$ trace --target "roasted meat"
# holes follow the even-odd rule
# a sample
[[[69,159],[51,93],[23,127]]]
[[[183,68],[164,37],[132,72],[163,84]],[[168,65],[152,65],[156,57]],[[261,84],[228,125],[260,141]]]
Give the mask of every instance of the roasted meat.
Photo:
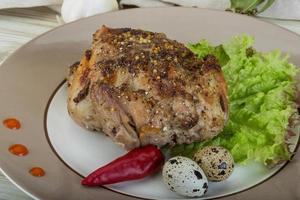
[[[71,65],[68,80],[68,110],[71,117],[81,126],[92,131],[103,132],[125,148],[129,150],[139,146],[150,144],[161,146],[168,144],[172,145],[204,140],[212,138],[220,132],[226,122],[228,113],[228,103],[226,85],[221,69],[215,57],[211,55],[206,56],[203,60],[199,60],[193,53],[182,44],[174,40],[168,39],[165,34],[127,28],[109,28],[104,26],[94,33],[91,48],[86,51],[81,61]]]

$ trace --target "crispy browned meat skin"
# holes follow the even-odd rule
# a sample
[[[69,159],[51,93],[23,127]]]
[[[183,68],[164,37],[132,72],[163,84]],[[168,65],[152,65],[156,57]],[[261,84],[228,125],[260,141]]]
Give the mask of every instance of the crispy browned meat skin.
[[[85,54],[80,63],[76,63],[71,67],[68,82],[68,110],[72,118],[80,125],[90,130],[101,131],[108,135],[117,143],[129,150],[139,146],[151,143],[160,146],[167,144],[180,144],[209,139],[217,135],[222,129],[227,119],[228,105],[226,86],[222,72],[215,57],[209,55],[202,60],[198,60],[195,55],[182,44],[167,38],[164,34],[126,28],[112,29],[104,26],[93,35],[92,47]]]

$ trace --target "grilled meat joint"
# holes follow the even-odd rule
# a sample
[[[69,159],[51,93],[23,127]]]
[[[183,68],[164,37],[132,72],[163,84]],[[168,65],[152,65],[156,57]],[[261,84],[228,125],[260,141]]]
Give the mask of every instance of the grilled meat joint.
[[[179,144],[205,140],[212,138],[220,132],[226,122],[228,113],[228,102],[226,84],[220,67],[215,57],[211,55],[206,56],[203,60],[199,60],[193,53],[182,44],[174,40],[168,39],[165,34],[127,28],[109,28],[104,26],[94,33],[91,48],[86,51],[81,61],[71,65],[68,80],[68,110],[71,117],[81,126],[93,131],[103,132],[110,137],[117,143],[128,150],[148,144],[153,144],[158,146]]]

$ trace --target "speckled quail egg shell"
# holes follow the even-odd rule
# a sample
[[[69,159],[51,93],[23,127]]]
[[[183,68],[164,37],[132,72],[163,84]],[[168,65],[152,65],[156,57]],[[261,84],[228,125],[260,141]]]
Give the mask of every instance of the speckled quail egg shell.
[[[188,158],[180,156],[177,156],[170,159],[164,164],[163,171],[163,179],[165,184],[170,190],[175,192],[181,195],[191,197],[197,197],[202,196],[206,193],[208,186],[208,182],[206,177],[203,171],[196,162]]]
[[[193,159],[198,163],[205,173],[208,179],[212,181],[221,181],[226,179],[232,174],[234,166],[234,161],[230,153],[227,149],[221,147],[215,146],[208,146],[200,150],[195,154]]]

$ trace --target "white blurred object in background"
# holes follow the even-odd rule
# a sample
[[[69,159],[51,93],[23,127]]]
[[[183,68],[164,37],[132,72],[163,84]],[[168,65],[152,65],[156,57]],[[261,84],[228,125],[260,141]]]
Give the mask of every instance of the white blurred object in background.
[[[230,8],[231,2],[230,4],[230,0],[160,0],[162,1],[178,5],[186,7],[192,7],[207,8],[214,9],[225,10],[228,8]]]
[[[283,19],[296,20],[300,20],[300,0],[275,0],[274,4],[268,9],[260,14],[258,15],[261,16],[271,18]]]
[[[155,7],[156,4],[160,3],[164,3],[164,6],[173,6],[175,5],[187,7],[193,7],[206,8],[224,10],[231,7],[231,0],[120,0],[120,5],[126,5],[142,7]],[[263,12],[258,15],[259,16],[278,19],[291,20],[300,20],[300,0],[274,0],[273,5]],[[248,0],[248,3],[251,5],[257,3],[257,0],[252,0],[252,2]],[[247,0],[240,0],[240,4],[241,3]]]
[[[43,6],[58,5],[62,3],[64,1],[62,0],[0,0],[0,9],[11,8],[15,8],[30,7]]]
[[[66,23],[85,17],[91,16],[97,14],[106,12],[119,9],[118,8],[118,4],[116,0],[64,0],[62,6],[61,10],[61,14],[63,19]]]
[[[140,8],[145,7],[169,7],[174,6],[174,4],[166,3],[159,0],[120,0],[120,5],[131,6],[142,7]]]

